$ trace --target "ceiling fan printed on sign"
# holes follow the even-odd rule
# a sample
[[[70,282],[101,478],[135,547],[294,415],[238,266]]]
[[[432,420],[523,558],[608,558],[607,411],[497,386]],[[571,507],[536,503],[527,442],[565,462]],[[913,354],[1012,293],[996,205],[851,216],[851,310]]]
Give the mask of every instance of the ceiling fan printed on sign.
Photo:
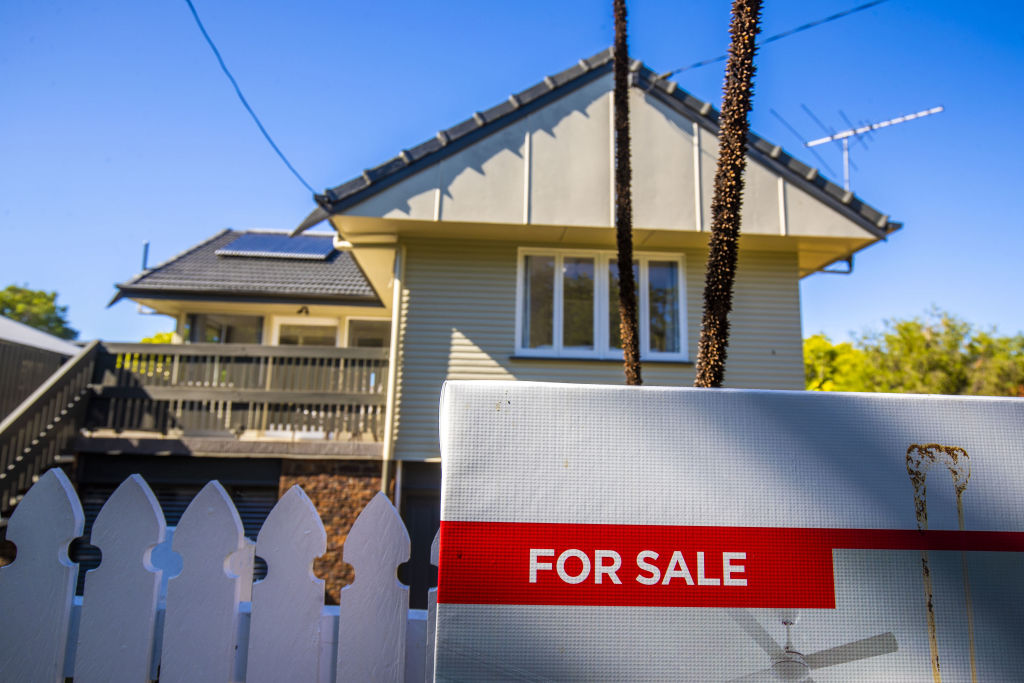
[[[812,671],[896,652],[899,646],[893,633],[888,632],[807,654],[800,652],[792,643],[792,629],[798,619],[794,615],[784,615],[781,620],[786,630],[786,642],[784,646],[780,646],[757,619],[748,611],[741,609],[730,610],[730,616],[740,627],[771,659],[771,663],[764,668],[738,678],[731,679],[734,683],[747,682],[753,683],[800,682],[813,681],[810,675]]]

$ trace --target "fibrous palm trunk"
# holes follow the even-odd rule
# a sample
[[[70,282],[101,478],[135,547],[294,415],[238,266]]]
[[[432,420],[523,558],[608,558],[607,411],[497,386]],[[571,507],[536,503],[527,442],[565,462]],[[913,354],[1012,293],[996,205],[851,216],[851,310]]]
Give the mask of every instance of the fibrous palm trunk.
[[[614,0],[615,37],[614,48],[614,94],[615,170],[615,220],[618,252],[617,259],[619,290],[620,335],[623,350],[626,381],[628,385],[642,385],[639,349],[636,285],[633,268],[630,137],[629,124],[629,64],[625,0]]]
[[[753,75],[755,71],[753,60],[756,49],[755,39],[759,31],[761,0],[734,0],[730,31],[732,38],[726,70],[722,111],[720,119],[719,152],[711,209],[712,227],[704,293],[704,307],[694,385],[698,387],[720,387],[723,381],[729,336],[729,315],[732,305],[732,293],[736,269],[746,154],[746,143],[749,131],[748,114],[751,108]]]

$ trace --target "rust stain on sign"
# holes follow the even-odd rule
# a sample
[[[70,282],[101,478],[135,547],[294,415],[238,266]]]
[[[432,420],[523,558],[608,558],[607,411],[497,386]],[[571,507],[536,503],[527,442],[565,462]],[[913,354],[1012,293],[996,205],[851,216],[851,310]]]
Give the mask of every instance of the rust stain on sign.
[[[965,528],[962,496],[970,480],[971,472],[969,456],[964,448],[930,443],[909,445],[906,454],[906,466],[914,491],[915,513],[919,530],[928,530],[926,474],[932,465],[941,464],[950,472],[955,488],[959,527],[962,532]],[[933,678],[936,683],[941,683],[931,576],[927,551],[921,551],[922,575],[925,593]],[[972,681],[977,682],[973,633],[973,618],[966,553],[961,551],[961,561],[965,595],[965,600]]]

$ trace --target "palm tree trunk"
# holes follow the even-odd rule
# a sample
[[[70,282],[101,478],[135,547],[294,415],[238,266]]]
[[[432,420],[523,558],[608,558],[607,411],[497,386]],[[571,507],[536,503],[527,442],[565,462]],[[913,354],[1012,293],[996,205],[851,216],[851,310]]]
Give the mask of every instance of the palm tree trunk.
[[[755,39],[759,31],[761,0],[734,0],[730,31],[732,38],[726,70],[722,111],[720,119],[719,154],[711,206],[712,228],[704,291],[704,307],[694,385],[698,387],[720,387],[723,381],[729,336],[729,315],[732,305],[732,292],[735,278],[746,156],[746,143],[749,132],[748,114],[751,109],[752,81],[755,70],[753,59],[756,49]]]
[[[629,64],[625,0],[614,0],[615,35],[614,50],[614,94],[615,170],[615,219],[618,254],[620,336],[623,350],[626,381],[628,385],[642,385],[639,349],[636,284],[633,269],[630,139],[629,120]]]

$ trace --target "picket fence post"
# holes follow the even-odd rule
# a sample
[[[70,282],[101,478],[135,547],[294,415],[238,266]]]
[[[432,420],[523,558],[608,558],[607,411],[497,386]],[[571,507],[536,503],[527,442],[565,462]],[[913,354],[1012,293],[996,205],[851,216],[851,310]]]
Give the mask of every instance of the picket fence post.
[[[83,510],[71,484],[64,472],[56,468],[50,470],[28,491],[9,519],[6,537],[16,545],[16,561],[0,569],[0,615],[7,626],[0,640],[0,681],[63,682],[64,661],[67,648],[71,612],[78,567],[68,559],[67,550],[71,541],[82,534],[84,526]]]
[[[75,683],[100,683],[117,680],[146,680],[149,676],[153,652],[157,602],[162,572],[152,566],[148,556],[153,548],[164,540],[166,529],[163,514],[155,497],[141,476],[135,474],[125,480],[103,506],[92,527],[90,542],[102,552],[101,566],[85,574],[85,592],[80,621],[74,673]]]
[[[398,566],[410,558],[410,540],[405,526],[394,507],[383,493],[378,492],[354,523],[343,547],[343,560],[354,567],[356,577],[355,582],[341,590],[338,642],[337,683],[356,681],[397,682],[404,680],[404,662],[409,599],[407,587],[399,583],[396,576]]]
[[[146,482],[136,474],[124,481],[106,503],[93,524],[90,542],[101,550],[100,566],[86,575],[84,598],[73,597],[78,568],[67,556],[68,543],[82,535],[85,515],[66,474],[53,468],[27,493],[9,521],[8,538],[17,545],[14,562],[0,569],[0,614],[9,627],[0,639],[0,681],[62,681],[69,676],[78,682],[161,679],[162,683],[296,680],[326,682],[432,680],[435,590],[430,592],[430,611],[408,610],[408,587],[396,580],[397,567],[409,559],[410,541],[403,522],[387,498],[379,493],[359,515],[343,547],[343,558],[355,568],[355,583],[343,589],[339,606],[323,606],[324,582],[312,573],[313,559],[326,552],[327,536],[316,509],[301,488],[293,487],[280,499],[264,523],[255,544],[245,537],[237,510],[219,482],[209,482],[191,502],[176,528],[167,528],[159,504]],[[267,561],[268,577],[253,585],[252,570],[255,554]],[[431,561],[436,564],[438,540],[435,536]]]
[[[234,680],[235,659],[242,581],[251,582],[251,576],[240,576],[226,572],[233,555],[248,550],[242,523],[227,493],[217,481],[210,481],[192,500],[176,527],[171,548],[182,556],[182,572],[168,582],[166,615],[164,625],[160,677],[162,683],[221,683]]]
[[[281,681],[315,681],[319,674],[320,617],[324,601],[324,581],[315,577],[312,569],[314,559],[327,551],[327,534],[314,505],[300,487],[294,485],[277,503],[264,523],[258,535],[256,554],[268,563],[267,577],[253,586],[246,680],[252,683],[277,683]]]

